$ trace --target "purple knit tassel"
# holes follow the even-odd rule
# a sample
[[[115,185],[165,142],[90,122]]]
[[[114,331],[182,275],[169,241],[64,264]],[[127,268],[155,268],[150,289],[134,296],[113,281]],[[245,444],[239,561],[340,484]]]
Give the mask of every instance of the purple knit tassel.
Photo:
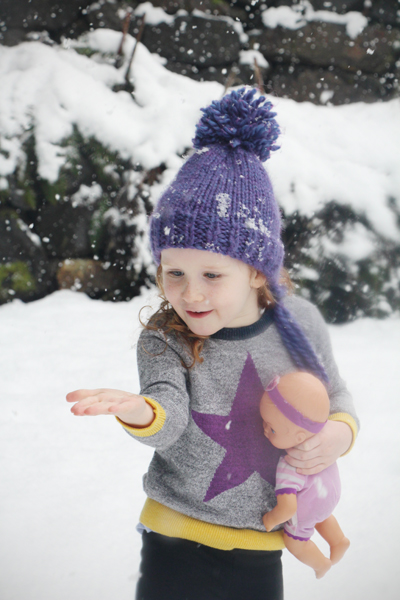
[[[278,293],[274,296],[278,295],[277,302],[274,308],[274,321],[283,341],[293,360],[299,369],[314,373],[319,378],[326,383],[330,382],[328,376],[302,329],[288,309],[281,303],[282,291],[278,288]]]

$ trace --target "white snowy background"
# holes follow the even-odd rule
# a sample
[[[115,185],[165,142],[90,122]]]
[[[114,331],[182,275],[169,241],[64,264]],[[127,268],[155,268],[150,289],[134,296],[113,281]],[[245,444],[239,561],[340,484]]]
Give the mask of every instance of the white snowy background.
[[[116,304],[90,300],[82,294],[62,291],[27,305],[17,301],[0,307],[0,396],[1,400],[0,513],[0,599],[5,600],[132,600],[138,572],[141,539],[135,528],[144,498],[140,482],[152,453],[150,449],[131,439],[112,417],[82,418],[73,416],[64,398],[67,392],[82,387],[111,387],[136,391],[138,387],[134,345],[140,327],[137,317],[140,307],[148,302],[145,295],[128,303]],[[343,492],[335,514],[352,543],[346,557],[321,580],[316,580],[311,570],[284,552],[284,574],[287,600],[369,600],[375,598],[398,600],[400,578],[398,566],[399,512],[398,494],[400,489],[399,396],[400,380],[399,359],[400,319],[396,317],[381,321],[365,319],[341,326],[329,326],[337,361],[355,399],[362,426],[356,446],[349,455],[339,460]]]
[[[78,418],[71,414],[64,395],[76,388],[109,387],[138,391],[134,344],[139,331],[138,312],[148,301],[148,291],[130,302],[118,304],[90,300],[82,294],[62,291],[28,305],[17,301],[0,307],[0,541],[0,600],[132,600],[138,574],[140,537],[135,528],[144,498],[140,481],[153,452],[130,438],[112,417]],[[98,50],[98,58],[78,55],[69,42],[54,48],[35,42],[0,49],[0,135],[5,154],[0,154],[0,186],[6,186],[5,176],[13,172],[20,159],[24,132],[35,125],[40,175],[54,181],[64,158],[60,141],[71,133],[74,122],[86,136],[95,135],[104,144],[133,158],[149,169],[164,160],[168,167],[160,187],[170,180],[182,161],[175,154],[189,145],[200,108],[224,93],[219,83],[197,83],[165,70],[159,59],[139,46],[133,69],[138,105],[125,92],[114,94],[109,87],[123,80],[123,72],[104,61],[104,53],[116,51],[121,37],[114,32],[104,30],[92,32],[82,44]],[[362,426],[355,449],[339,462],[344,494],[335,513],[352,544],[345,558],[318,582],[312,571],[284,552],[286,600],[367,600],[378,597],[398,600],[400,573],[397,565],[400,530],[398,499],[400,488],[399,397],[400,317],[393,315],[382,321],[366,319],[330,328],[336,359],[355,399]],[[387,205],[388,196],[400,198],[400,101],[337,107],[300,104],[285,99],[273,99],[282,129],[281,148],[267,164],[278,196],[287,211],[311,212],[329,197],[364,210],[381,233],[398,240],[394,217]],[[342,250],[361,258],[372,251],[370,242],[353,231]],[[127,38],[127,55],[134,40]]]

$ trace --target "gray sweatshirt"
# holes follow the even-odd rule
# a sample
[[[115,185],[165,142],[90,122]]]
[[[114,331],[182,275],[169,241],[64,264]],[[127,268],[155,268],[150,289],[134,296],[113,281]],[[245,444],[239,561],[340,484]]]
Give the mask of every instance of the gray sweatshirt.
[[[202,353],[204,361],[190,369],[185,368],[181,363],[191,364],[191,358],[183,343],[170,333],[166,342],[163,333],[143,330],[138,343],[138,364],[141,388],[140,394],[146,397],[155,409],[156,421],[147,429],[126,428],[130,435],[156,449],[144,481],[144,489],[149,498],[163,506],[198,521],[228,527],[266,532],[261,517],[276,504],[274,489],[276,466],[282,451],[273,447],[263,433],[259,404],[265,386],[277,375],[282,375],[296,368],[273,322],[270,311],[266,311],[257,323],[246,327],[222,329],[207,340]],[[285,303],[305,332],[325,368],[329,378],[328,392],[331,404],[331,413],[335,419],[348,423],[356,435],[358,424],[351,397],[339,375],[332,353],[327,328],[318,310],[307,301],[295,296],[285,298]]]

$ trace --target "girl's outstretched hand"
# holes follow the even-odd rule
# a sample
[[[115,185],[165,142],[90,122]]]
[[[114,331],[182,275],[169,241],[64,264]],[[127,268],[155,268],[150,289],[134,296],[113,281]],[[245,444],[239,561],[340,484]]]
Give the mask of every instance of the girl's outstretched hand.
[[[327,420],[328,421],[322,430],[301,444],[288,450],[285,459],[291,466],[296,467],[298,473],[305,475],[312,475],[320,472],[332,464],[343,454],[348,450],[352,442],[352,432],[350,427],[344,422]]]
[[[141,427],[146,427],[154,420],[154,413],[151,407],[142,396],[118,390],[107,389],[86,390],[82,389],[68,393],[66,397],[68,402],[74,403],[71,409],[72,413],[77,416],[84,416],[111,415],[116,416],[122,420],[125,424]]]

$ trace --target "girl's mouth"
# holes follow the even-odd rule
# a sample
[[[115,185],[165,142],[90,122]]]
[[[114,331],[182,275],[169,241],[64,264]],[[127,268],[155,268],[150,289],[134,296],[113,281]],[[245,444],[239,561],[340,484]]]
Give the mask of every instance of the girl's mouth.
[[[205,317],[210,314],[211,314],[212,310],[201,312],[190,311],[186,310],[186,312],[190,317],[200,319]]]

